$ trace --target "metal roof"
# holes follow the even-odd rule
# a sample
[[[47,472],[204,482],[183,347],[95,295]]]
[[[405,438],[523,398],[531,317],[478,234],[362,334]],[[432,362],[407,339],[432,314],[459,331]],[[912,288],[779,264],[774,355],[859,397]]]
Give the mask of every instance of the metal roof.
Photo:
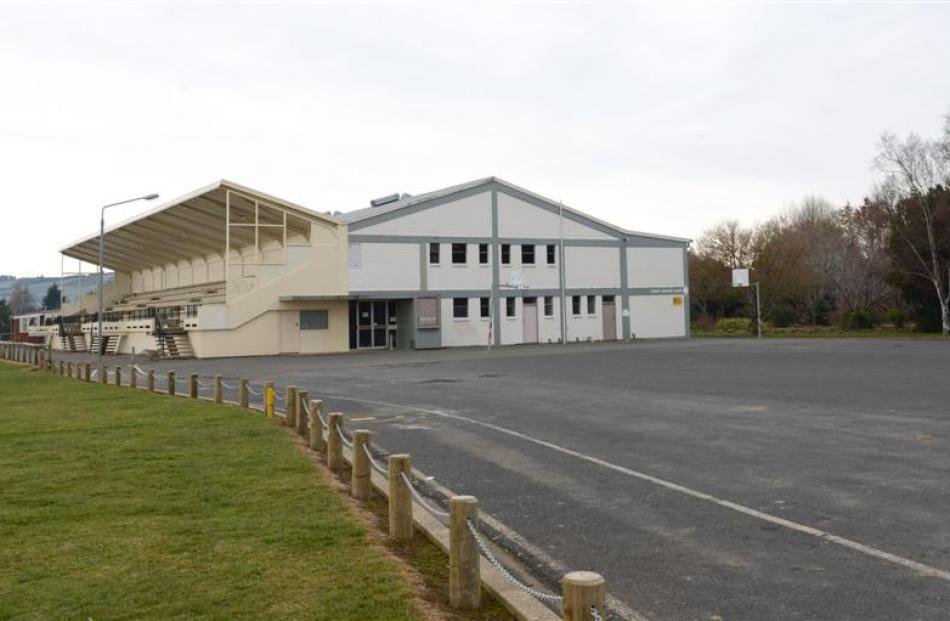
[[[515,191],[532,197],[555,207],[562,206],[565,212],[569,212],[583,219],[613,230],[622,235],[643,237],[685,243],[690,243],[690,239],[631,230],[620,227],[597,218],[573,208],[494,176],[474,180],[427,193],[409,197],[405,199],[378,207],[368,207],[345,213],[339,216],[348,224],[352,224],[409,207],[489,184],[493,182]]]
[[[225,220],[225,191],[231,190],[306,218],[322,220],[337,225],[344,224],[341,220],[226,180],[220,180],[167,202],[155,208],[106,228],[104,239],[105,252],[104,267],[123,270],[141,269],[210,254],[223,254],[226,243]],[[59,250],[62,254],[98,265],[99,232],[70,243]]]

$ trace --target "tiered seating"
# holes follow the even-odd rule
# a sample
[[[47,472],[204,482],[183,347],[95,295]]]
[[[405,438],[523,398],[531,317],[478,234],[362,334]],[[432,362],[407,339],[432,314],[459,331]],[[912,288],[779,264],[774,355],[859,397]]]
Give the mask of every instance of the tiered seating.
[[[135,310],[149,307],[223,303],[225,299],[225,285],[224,281],[214,282],[131,294],[122,298],[112,305],[108,310]]]

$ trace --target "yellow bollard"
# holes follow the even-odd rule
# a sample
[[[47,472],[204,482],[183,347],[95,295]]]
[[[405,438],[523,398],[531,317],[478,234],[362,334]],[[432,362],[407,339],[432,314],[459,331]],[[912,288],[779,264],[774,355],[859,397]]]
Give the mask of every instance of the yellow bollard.
[[[273,385],[269,383],[264,390],[266,390],[265,399],[266,406],[265,407],[268,418],[273,418],[275,410],[275,391]]]

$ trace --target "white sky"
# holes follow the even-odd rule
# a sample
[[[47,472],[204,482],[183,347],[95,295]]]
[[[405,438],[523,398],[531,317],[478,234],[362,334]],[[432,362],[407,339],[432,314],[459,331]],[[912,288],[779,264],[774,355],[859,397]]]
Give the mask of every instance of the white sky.
[[[223,177],[322,211],[364,208],[370,198],[394,192],[420,193],[493,174],[624,227],[691,238],[725,217],[753,223],[813,193],[838,203],[859,201],[874,183],[870,162],[881,131],[937,133],[950,106],[950,4],[481,4],[151,3],[33,4],[0,4],[0,177],[3,181],[0,273],[59,275],[58,248],[98,228],[98,205],[155,190],[166,200]],[[115,223],[153,205],[143,203],[113,210],[108,218]]]

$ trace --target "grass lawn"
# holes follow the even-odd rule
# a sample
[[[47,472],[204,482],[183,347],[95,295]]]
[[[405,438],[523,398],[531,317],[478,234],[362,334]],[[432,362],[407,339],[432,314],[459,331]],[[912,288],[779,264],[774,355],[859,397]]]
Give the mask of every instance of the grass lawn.
[[[263,417],[239,409],[64,379],[0,362],[0,619],[259,618],[394,620],[421,618],[403,570],[349,513],[342,500],[285,431]]]

